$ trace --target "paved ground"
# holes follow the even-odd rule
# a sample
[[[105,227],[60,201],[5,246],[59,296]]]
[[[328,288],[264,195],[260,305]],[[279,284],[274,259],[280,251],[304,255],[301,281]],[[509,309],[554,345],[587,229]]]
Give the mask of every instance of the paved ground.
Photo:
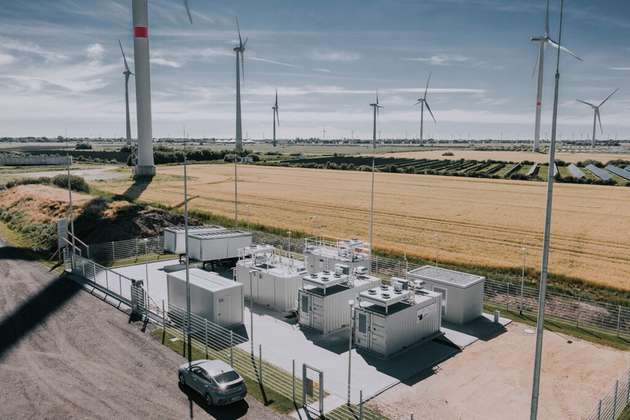
[[[0,380],[0,418],[15,419],[37,418],[58,419],[182,419],[188,417],[188,398],[178,388],[175,375],[176,367],[184,361],[180,356],[162,346],[140,330],[138,325],[130,325],[126,315],[82,290],[69,280],[57,278],[36,262],[19,260],[21,253],[0,244]],[[194,406],[195,418],[226,418],[276,419],[282,418],[249,397],[246,402],[221,410]]]

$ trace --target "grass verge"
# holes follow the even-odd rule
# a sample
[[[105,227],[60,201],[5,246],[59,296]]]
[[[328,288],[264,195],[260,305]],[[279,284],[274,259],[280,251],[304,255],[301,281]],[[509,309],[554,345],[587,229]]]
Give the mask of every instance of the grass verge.
[[[57,260],[51,260],[44,253],[36,251],[36,247],[32,240],[31,240],[25,235],[17,231],[12,229],[4,222],[0,221],[0,238],[8,245],[17,249],[24,253],[23,256],[25,260],[29,260],[36,261],[51,269],[56,266],[55,271],[60,274],[63,270],[63,266],[56,267],[57,266]]]

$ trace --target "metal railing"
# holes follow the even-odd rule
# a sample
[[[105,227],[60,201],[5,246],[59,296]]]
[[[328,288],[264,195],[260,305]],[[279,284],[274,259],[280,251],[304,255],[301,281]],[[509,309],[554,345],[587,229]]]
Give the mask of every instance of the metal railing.
[[[613,387],[609,390],[605,396],[598,400],[596,406],[589,415],[582,418],[585,420],[615,420],[620,417],[625,408],[630,404],[630,370],[628,370],[618,379],[616,381]]]
[[[108,264],[114,261],[156,254],[160,254],[164,253],[163,248],[163,236],[160,235],[155,237],[131,239],[122,241],[116,241],[87,245],[87,255],[96,262]]]

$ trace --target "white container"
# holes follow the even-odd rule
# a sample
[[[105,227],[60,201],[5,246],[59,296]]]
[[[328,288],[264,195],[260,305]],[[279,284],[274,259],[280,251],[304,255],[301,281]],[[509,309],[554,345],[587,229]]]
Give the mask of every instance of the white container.
[[[164,251],[180,255],[185,254],[185,245],[184,241],[185,229],[178,227],[176,228],[165,228],[163,233],[164,237],[164,242],[163,247]],[[196,227],[188,227],[188,233],[189,235],[207,232],[226,230],[225,228],[218,226],[206,226],[200,227],[194,226]]]
[[[239,249],[251,246],[252,242],[252,233],[239,230],[231,230],[225,229],[220,231],[206,232],[189,235],[188,246],[190,257],[199,261],[208,262],[229,259],[236,259],[239,255]]]
[[[314,273],[303,277],[303,286],[298,292],[298,306],[299,322],[301,326],[311,328],[325,335],[350,326],[351,319],[349,301],[353,300],[364,290],[380,285],[380,279],[372,276],[357,276],[351,281],[348,276],[331,273]],[[324,276],[331,276],[331,281],[326,285],[319,281]],[[339,276],[335,281],[334,276]]]
[[[242,284],[227,279],[215,273],[195,268],[189,270],[191,309],[192,313],[224,327],[231,327],[243,323],[243,288]],[[167,294],[169,304],[185,310],[186,306],[186,274],[184,270],[167,274]]]
[[[357,240],[344,240],[333,242],[328,242],[316,240],[306,239],[304,250],[304,256],[306,268],[309,273],[318,273],[326,270],[331,271],[335,270],[335,266],[339,264],[344,265],[349,267],[350,272],[353,272],[355,268],[360,267],[369,268],[370,261],[369,257],[369,253],[362,242]]]
[[[441,320],[441,294],[424,289],[416,290],[396,290],[390,286],[382,286],[361,293],[357,300],[359,304],[355,307],[354,322],[354,342],[357,347],[373,352],[382,357],[387,358],[408,348],[434,338],[440,334]],[[400,296],[397,302],[385,305],[377,299],[373,299],[376,294],[378,298],[386,292],[389,296]]]
[[[237,282],[243,284],[244,295],[249,299],[251,290],[254,304],[265,306],[280,312],[289,312],[297,309],[297,295],[302,283],[301,276],[305,274],[304,264],[300,261],[271,253],[262,258],[255,254],[248,258],[240,259],[237,263],[235,269],[235,277]]]
[[[408,276],[410,280],[420,281],[424,282],[424,287],[430,290],[440,293],[442,296],[442,318],[444,321],[456,324],[464,324],[482,316],[485,277],[457,271],[431,266],[423,266],[408,272]]]

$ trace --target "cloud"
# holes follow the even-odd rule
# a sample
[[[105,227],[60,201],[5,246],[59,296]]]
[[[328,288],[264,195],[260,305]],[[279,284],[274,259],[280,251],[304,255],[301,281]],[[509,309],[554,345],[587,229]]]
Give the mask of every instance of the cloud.
[[[262,62],[293,68],[302,68],[301,66],[289,63],[259,57],[255,56],[251,56],[247,59],[254,61]]]
[[[325,73],[331,73],[331,70],[324,68],[314,68],[313,71]]]
[[[50,61],[57,61],[65,59],[65,55],[41,47],[37,44],[31,42],[13,39],[14,38],[0,37],[0,44],[2,49],[39,56]]]
[[[282,88],[283,95],[290,96],[299,96],[316,94],[327,95],[374,95],[376,90],[368,89],[348,89],[342,86],[326,85],[307,85],[303,86],[286,86]],[[484,89],[466,88],[430,88],[428,93],[437,94],[484,94],[488,91]],[[424,93],[424,88],[388,88],[379,90],[380,95],[394,95],[402,93]],[[246,94],[266,96],[273,94],[275,91],[275,86],[258,86],[260,87],[248,88],[245,91]]]
[[[154,64],[160,66],[174,68],[180,68],[181,64],[175,61],[160,57],[154,57],[150,60],[152,64]]]
[[[337,50],[313,50],[308,54],[308,58],[314,61],[337,62],[351,62],[359,60],[362,56],[356,52]]]
[[[16,59],[13,55],[2,53],[0,53],[0,66],[9,64],[13,63]]]
[[[86,49],[86,54],[89,60],[93,62],[98,62],[102,60],[104,56],[105,52],[105,50],[102,44],[98,43],[96,43],[89,45]]]
[[[609,67],[609,70],[618,71],[630,71],[630,67]]]
[[[403,58],[404,61],[426,62],[431,65],[442,66],[448,66],[453,64],[466,62],[470,61],[470,58],[462,55],[456,54],[439,54],[426,57],[419,57]]]

